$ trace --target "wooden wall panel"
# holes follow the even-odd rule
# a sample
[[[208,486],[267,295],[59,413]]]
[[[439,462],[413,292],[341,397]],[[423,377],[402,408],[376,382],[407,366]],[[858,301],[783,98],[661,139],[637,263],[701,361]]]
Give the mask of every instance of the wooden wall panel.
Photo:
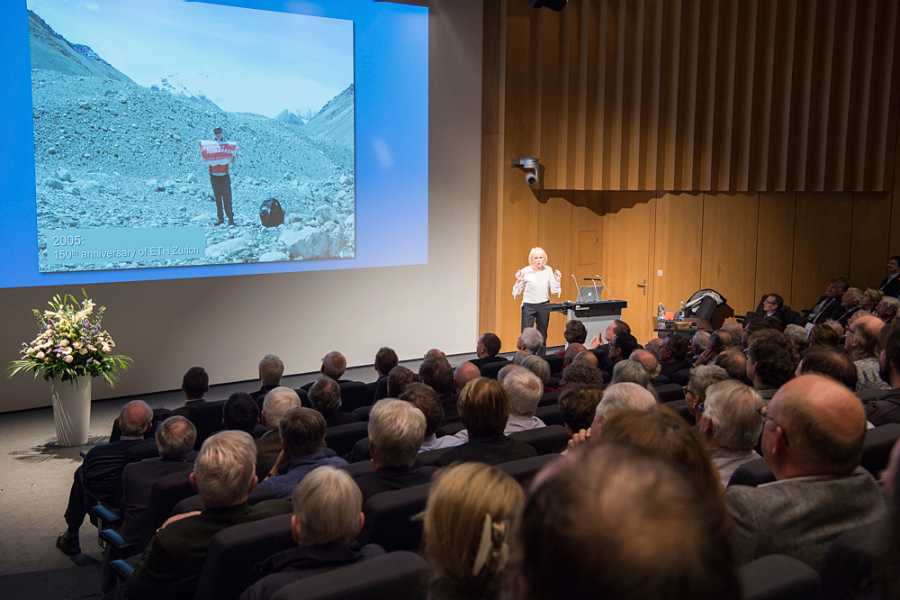
[[[523,151],[540,156],[546,168],[546,189],[706,191],[880,191],[892,189],[896,128],[895,109],[898,97],[897,38],[898,2],[891,0],[572,0],[564,11],[529,10],[524,3],[506,2],[508,14],[529,20],[527,51],[517,57],[532,56],[526,78],[539,108],[537,145]]]
[[[703,198],[701,194],[665,194],[654,200],[655,213],[653,239],[654,243],[651,278],[651,309],[662,303],[668,311],[677,311],[681,302],[700,287],[701,273],[701,254]]]
[[[852,209],[852,196],[848,194],[829,194],[797,193],[797,216],[795,224],[794,253],[792,283],[792,305],[798,309],[810,307],[821,294],[830,279],[837,276],[848,276],[850,264]]]
[[[892,193],[853,193],[851,246],[849,278],[853,285],[861,287],[878,287],[885,273],[885,263],[889,255]]]
[[[758,212],[758,197],[754,194],[703,194],[703,215],[700,287],[716,289],[723,294],[737,313],[742,314],[756,306],[755,294]]]
[[[754,297],[757,301],[765,293],[779,293],[789,305],[795,306],[792,291],[795,222],[796,212],[796,199],[794,194],[786,193],[764,193],[758,195],[758,217],[756,259],[756,277]],[[736,224],[735,233],[739,234],[741,224]]]

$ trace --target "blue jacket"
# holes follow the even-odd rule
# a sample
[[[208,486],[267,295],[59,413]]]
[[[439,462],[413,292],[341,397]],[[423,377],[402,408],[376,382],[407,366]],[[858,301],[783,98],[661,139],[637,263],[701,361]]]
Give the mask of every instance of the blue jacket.
[[[264,500],[290,497],[296,485],[311,471],[322,466],[332,466],[340,468],[348,464],[345,460],[337,456],[333,450],[324,447],[311,454],[290,460],[281,470],[281,474],[269,477],[260,483],[250,494],[249,501],[251,505]]]

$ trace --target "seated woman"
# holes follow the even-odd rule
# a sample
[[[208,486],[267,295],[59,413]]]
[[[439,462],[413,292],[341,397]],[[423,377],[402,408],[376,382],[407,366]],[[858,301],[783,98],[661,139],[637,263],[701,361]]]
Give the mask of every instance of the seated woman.
[[[322,466],[309,473],[295,488],[292,499],[291,533],[298,546],[275,554],[261,564],[260,569],[265,576],[241,594],[241,600],[266,600],[272,597],[283,587],[307,577],[383,554],[383,548],[372,543],[361,547],[354,543],[361,530],[364,522],[361,491],[348,473],[333,467]]]
[[[504,572],[510,553],[510,543],[514,539],[524,503],[524,494],[519,484],[507,474],[494,467],[477,463],[467,463],[450,468],[440,476],[433,486],[428,498],[425,512],[423,533],[425,555],[431,563],[435,578],[431,583],[428,596],[429,600],[445,600],[468,599],[491,600],[498,597]]]
[[[510,399],[498,381],[481,377],[468,382],[459,393],[457,403],[460,419],[467,429],[468,442],[450,449],[443,453],[435,463],[439,466],[445,466],[458,462],[475,461],[490,464],[496,464],[533,456],[537,454],[533,447],[504,435],[504,431],[510,412]]]
[[[785,313],[784,301],[783,297],[775,293],[767,293],[762,296],[756,310],[747,313],[745,322],[748,323],[758,319],[776,319],[784,326],[787,322],[787,317]]]

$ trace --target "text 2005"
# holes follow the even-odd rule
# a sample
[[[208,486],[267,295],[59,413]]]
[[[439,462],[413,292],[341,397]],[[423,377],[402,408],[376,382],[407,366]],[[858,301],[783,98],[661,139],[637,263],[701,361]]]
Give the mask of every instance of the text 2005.
[[[77,246],[82,244],[82,237],[79,235],[54,235],[52,238],[52,245],[56,247],[73,246]]]

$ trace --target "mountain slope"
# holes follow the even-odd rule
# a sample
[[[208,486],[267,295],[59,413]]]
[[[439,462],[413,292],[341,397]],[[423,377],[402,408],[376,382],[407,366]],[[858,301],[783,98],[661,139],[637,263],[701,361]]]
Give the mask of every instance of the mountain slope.
[[[303,133],[310,138],[346,148],[353,148],[355,139],[354,132],[355,127],[354,120],[354,85],[350,84],[346,89],[327,103],[303,128]]]

